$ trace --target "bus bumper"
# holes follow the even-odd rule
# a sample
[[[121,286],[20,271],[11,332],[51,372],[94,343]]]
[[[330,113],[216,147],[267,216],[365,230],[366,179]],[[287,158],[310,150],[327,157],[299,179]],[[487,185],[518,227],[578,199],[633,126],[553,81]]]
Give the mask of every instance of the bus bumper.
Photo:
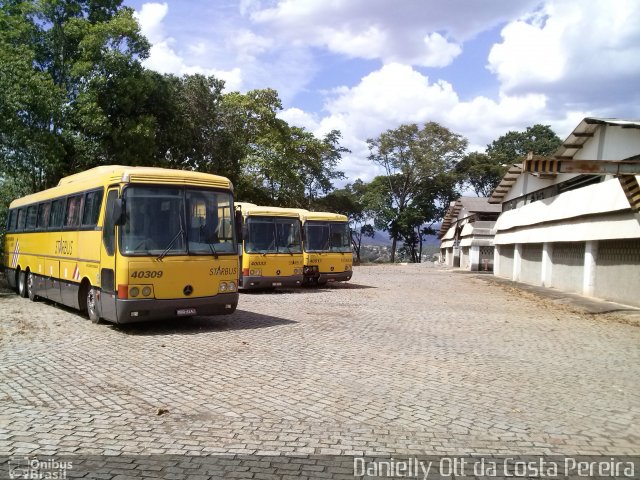
[[[183,317],[216,315],[233,313],[238,305],[239,293],[233,293],[226,293],[208,297],[174,299],[160,300],[154,299],[150,300],[138,299],[116,300],[117,324],[135,323]]]
[[[298,287],[302,285],[303,281],[303,275],[295,275],[291,276],[242,276],[241,288],[246,290],[251,289],[259,289],[279,287]]]
[[[323,273],[321,272],[319,276],[318,283],[323,284],[329,282],[343,281],[347,281],[351,279],[352,275],[352,271],[345,271],[347,272],[331,273]]]

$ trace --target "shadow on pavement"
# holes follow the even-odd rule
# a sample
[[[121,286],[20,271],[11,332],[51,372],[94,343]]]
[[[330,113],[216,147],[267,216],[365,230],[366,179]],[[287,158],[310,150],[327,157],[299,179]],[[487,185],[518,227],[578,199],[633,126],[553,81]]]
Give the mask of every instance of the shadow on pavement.
[[[146,336],[157,335],[193,335],[210,332],[221,331],[257,329],[296,324],[296,321],[239,309],[230,315],[183,318],[152,322],[121,325],[106,324],[113,330],[128,335],[142,335]]]
[[[352,290],[376,288],[375,286],[358,284],[347,282],[337,282],[333,283],[329,283],[321,286],[314,285],[310,286],[304,286],[296,288],[270,288],[247,290],[242,290],[239,292],[243,295],[257,295],[266,294],[270,295],[279,294],[312,294],[325,292],[328,290]]]

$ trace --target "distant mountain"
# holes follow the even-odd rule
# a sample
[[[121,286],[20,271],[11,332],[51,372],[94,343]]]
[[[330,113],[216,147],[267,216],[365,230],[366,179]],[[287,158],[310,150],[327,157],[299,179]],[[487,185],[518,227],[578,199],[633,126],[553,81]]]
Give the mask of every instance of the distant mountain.
[[[362,245],[381,246],[390,246],[392,243],[387,232],[376,230],[374,238],[364,237],[362,241]],[[430,235],[424,237],[423,246],[434,245],[439,245],[440,241],[436,235]],[[438,226],[433,226],[436,232],[440,229],[440,224],[436,225]]]
[[[377,230],[374,233],[374,238],[367,237],[363,237],[362,244],[365,245],[390,246],[392,242],[389,238],[389,236],[386,232]]]

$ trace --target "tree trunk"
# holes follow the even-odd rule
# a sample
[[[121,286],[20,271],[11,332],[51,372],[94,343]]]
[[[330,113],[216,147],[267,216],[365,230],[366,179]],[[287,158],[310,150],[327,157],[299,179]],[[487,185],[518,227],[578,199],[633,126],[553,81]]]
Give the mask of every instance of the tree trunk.
[[[395,251],[396,253],[397,240],[395,236],[394,236],[392,240],[391,253],[390,258],[390,262],[393,263],[395,262]]]
[[[422,257],[423,243],[423,239],[422,234],[420,231],[420,227],[418,227],[419,248],[419,252],[418,263],[421,263]]]

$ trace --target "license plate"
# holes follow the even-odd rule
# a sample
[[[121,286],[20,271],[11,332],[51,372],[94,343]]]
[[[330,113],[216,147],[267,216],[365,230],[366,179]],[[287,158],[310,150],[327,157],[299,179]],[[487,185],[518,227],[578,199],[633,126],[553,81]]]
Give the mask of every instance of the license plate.
[[[280,282],[274,282],[273,281],[272,286],[276,287],[278,286],[282,286],[282,283]]]
[[[196,309],[194,308],[188,308],[184,309],[178,309],[175,313],[179,316],[196,315]]]

